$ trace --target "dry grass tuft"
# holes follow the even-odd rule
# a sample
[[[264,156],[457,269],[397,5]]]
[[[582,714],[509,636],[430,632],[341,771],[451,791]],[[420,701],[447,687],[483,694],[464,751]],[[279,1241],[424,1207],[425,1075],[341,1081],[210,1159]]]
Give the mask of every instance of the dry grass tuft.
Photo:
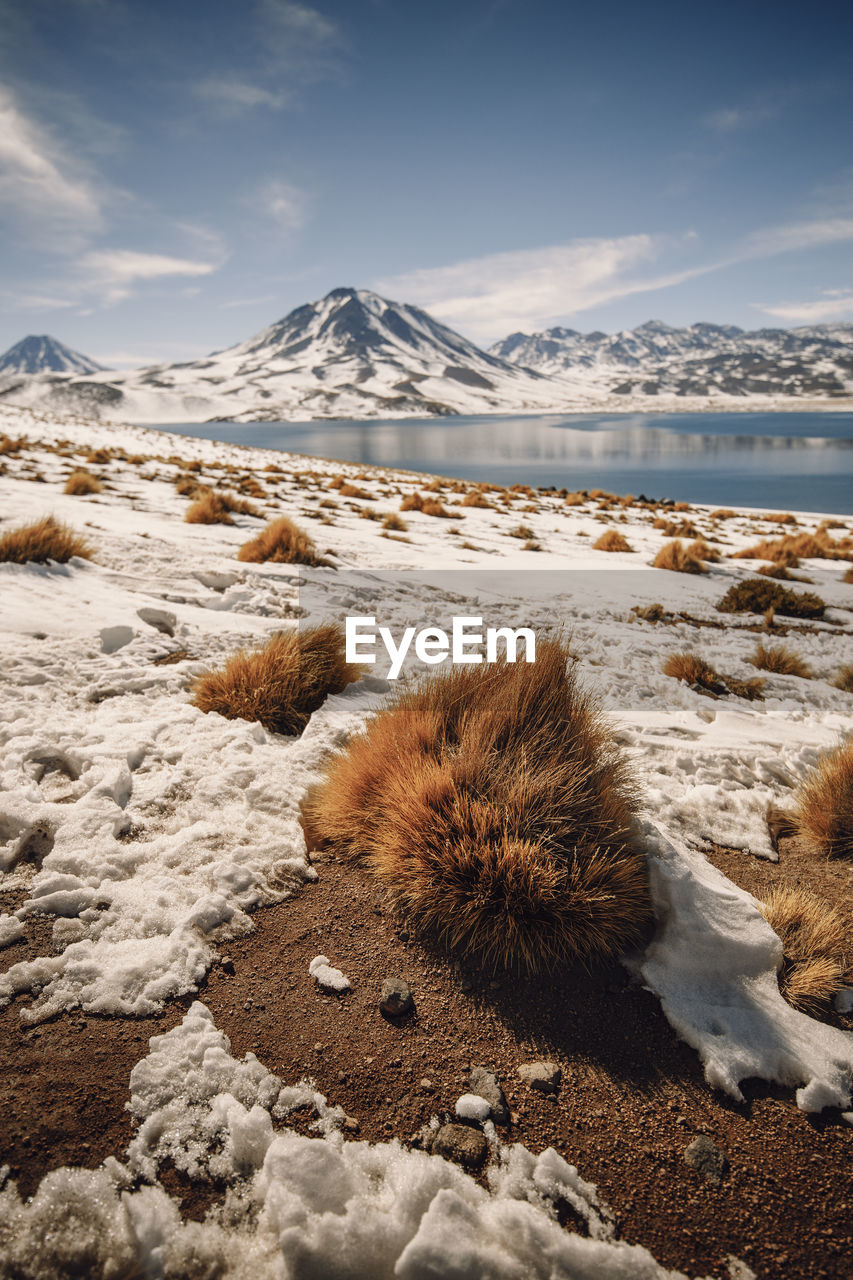
[[[416,492],[404,497],[400,507],[400,512],[417,511],[427,515],[439,518],[454,518],[453,513],[447,510],[437,498],[426,498],[421,494]]]
[[[98,478],[83,468],[74,471],[68,476],[64,488],[64,494],[72,496],[80,496],[96,494],[102,491],[102,486]]]
[[[853,737],[821,756],[795,793],[796,815],[800,831],[812,848],[827,858],[853,859]]]
[[[657,554],[653,562],[653,567],[690,574],[699,574],[707,572],[703,562],[691,553],[682,541],[674,541],[664,545]]]
[[[735,558],[754,558],[785,564],[791,568],[794,560],[805,559],[853,559],[853,540],[849,536],[835,541],[830,535],[825,527],[821,526],[813,533],[787,534],[780,538],[762,540],[754,546],[735,553]]]
[[[568,492],[564,499],[564,505],[571,507],[584,505],[587,501],[587,496],[584,491]]]
[[[593,545],[593,549],[608,552],[631,552],[633,549],[622,533],[614,529],[610,529],[601,535]]]
[[[385,530],[400,532],[406,532],[408,528],[407,524],[400,516],[393,512],[385,515],[381,527]]]
[[[204,712],[215,712],[227,718],[257,721],[270,731],[289,735],[301,733],[311,713],[321,705],[327,696],[340,692],[360,676],[360,668],[345,661],[345,635],[338,625],[323,625],[274,635],[262,648],[252,651],[240,650],[232,656],[220,670],[208,672],[197,678],[192,687],[193,704]]]
[[[359,499],[372,499],[376,496],[358,486],[346,482],[336,486],[341,497]]]
[[[759,642],[752,656],[747,659],[753,666],[776,674],[791,675],[806,679],[812,678],[812,672],[808,665],[796,651],[783,644],[775,646],[766,646],[763,642]]]
[[[783,944],[783,960],[778,976],[781,994],[793,1007],[813,1016],[825,1013],[832,998],[845,985],[849,970],[848,923],[839,911],[817,896],[801,888],[781,887],[772,891],[765,902],[759,905],[762,913]]]
[[[653,527],[662,530],[664,536],[671,538],[679,538],[684,537],[697,538],[699,532],[695,524],[687,520],[673,521],[663,517],[658,517],[653,522]]]
[[[266,562],[314,565],[324,563],[317,555],[315,546],[310,537],[285,515],[269,523],[253,538],[241,546],[237,554],[237,559],[243,562],[258,563]]]
[[[238,498],[230,492],[203,488],[199,492],[199,496],[192,502],[185,515],[185,522],[201,524],[232,524],[231,514],[235,513],[256,516],[258,512],[251,502]]]
[[[462,506],[466,507],[487,508],[492,509],[493,505],[487,498],[482,490],[478,488],[466,493],[462,501]]]
[[[852,566],[846,570],[842,580],[846,584],[853,584],[853,566]]]
[[[721,554],[719,550],[711,545],[702,538],[698,538],[688,546],[687,551],[692,556],[701,561],[711,563],[718,563],[721,559]]]
[[[723,679],[719,674],[708,662],[691,652],[681,652],[670,655],[666,660],[662,669],[664,674],[691,685],[699,685],[704,689],[717,694],[724,694],[728,691]]]
[[[508,536],[529,541],[534,540],[535,536],[534,531],[528,526],[520,524],[513,529],[507,531]]]
[[[809,592],[797,592],[782,586],[778,582],[762,578],[752,578],[732,585],[716,606],[719,611],[728,613],[743,612],[764,613],[772,607],[776,614],[783,616],[815,619],[822,617],[825,609],[825,604],[816,594]]]
[[[842,665],[832,683],[837,688],[848,693],[853,693],[853,663]]]
[[[94,553],[90,545],[70,527],[56,520],[50,515],[34,523],[7,531],[0,538],[0,562],[21,564],[30,562],[43,563],[53,562],[66,563],[73,557],[93,559]]]
[[[737,513],[731,509],[718,509],[711,512],[710,517],[713,520],[718,521],[731,519],[736,517]]]
[[[325,780],[309,792],[302,817],[310,848],[322,845],[369,871],[384,884],[399,910],[450,946],[511,968],[540,973],[566,961],[611,954],[639,941],[650,918],[646,863],[635,833],[636,790],[626,759],[592,698],[578,688],[565,644],[547,640],[538,644],[536,662],[460,668],[427,679],[379,714],[330,764]]]

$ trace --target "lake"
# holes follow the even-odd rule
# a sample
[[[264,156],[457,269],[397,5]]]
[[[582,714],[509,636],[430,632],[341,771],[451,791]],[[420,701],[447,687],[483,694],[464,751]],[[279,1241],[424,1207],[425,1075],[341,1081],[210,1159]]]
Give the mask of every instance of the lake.
[[[552,485],[572,489],[601,487],[616,492],[723,505],[806,510],[843,514],[853,514],[853,412],[711,413],[590,413],[517,416],[467,416],[415,419],[330,420],[301,422],[159,424],[161,429],[185,435],[340,460],[506,484]]]

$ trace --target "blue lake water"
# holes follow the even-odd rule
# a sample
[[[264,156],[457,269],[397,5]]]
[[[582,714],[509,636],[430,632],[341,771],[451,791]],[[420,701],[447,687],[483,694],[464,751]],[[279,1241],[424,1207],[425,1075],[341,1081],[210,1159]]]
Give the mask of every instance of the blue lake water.
[[[808,510],[844,514],[853,514],[853,412],[749,412],[741,413],[595,413],[522,416],[479,416],[421,419],[332,420],[301,422],[161,424],[163,431],[327,458],[507,484],[553,485],[571,489],[600,487],[617,492],[724,505]]]

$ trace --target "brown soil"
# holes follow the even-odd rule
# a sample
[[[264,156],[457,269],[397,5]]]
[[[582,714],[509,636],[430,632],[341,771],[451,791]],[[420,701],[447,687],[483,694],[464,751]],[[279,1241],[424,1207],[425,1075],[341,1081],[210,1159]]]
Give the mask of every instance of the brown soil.
[[[615,1213],[621,1238],[647,1246],[661,1263],[692,1276],[725,1276],[727,1255],[741,1257],[762,1280],[842,1277],[850,1260],[853,1195],[850,1156],[853,1132],[832,1112],[816,1118],[798,1111],[789,1092],[751,1081],[739,1106],[707,1088],[694,1053],[675,1038],[652,995],[627,982],[620,966],[539,981],[480,974],[433,952],[389,913],[376,886],[332,859],[318,863],[319,883],[255,917],[255,933],[226,947],[234,966],[215,966],[200,994],[239,1056],[250,1050],[288,1082],[307,1074],[360,1125],[357,1138],[413,1140],[429,1116],[450,1113],[473,1065],[486,1065],[499,1072],[514,1116],[504,1139],[522,1142],[535,1152],[552,1145],[596,1185]],[[130,1069],[145,1054],[147,1037],[177,1024],[191,1000],[188,996],[154,1019],[125,1020],[70,1014],[29,1030],[19,1021],[17,1004],[0,1013],[0,1107],[3,1154],[27,1195],[46,1171],[67,1162],[95,1168],[107,1154],[122,1154],[133,1128],[125,1108]],[[684,1147],[700,1132],[711,1136],[731,1162],[720,1186],[709,1185],[683,1162]],[[407,979],[416,997],[416,1013],[396,1026],[383,1019],[376,1006],[382,981],[393,974]],[[517,1064],[539,1057],[555,1060],[564,1070],[557,1100],[538,1096],[517,1078]],[[324,995],[308,974],[309,961],[321,951],[348,974],[354,989],[340,998]],[[202,1217],[216,1193],[166,1170],[163,1181],[192,1217]],[[6,952],[8,963],[49,949],[49,925],[39,924]],[[727,872],[773,874],[772,868],[748,858],[735,872],[731,854],[712,855]]]

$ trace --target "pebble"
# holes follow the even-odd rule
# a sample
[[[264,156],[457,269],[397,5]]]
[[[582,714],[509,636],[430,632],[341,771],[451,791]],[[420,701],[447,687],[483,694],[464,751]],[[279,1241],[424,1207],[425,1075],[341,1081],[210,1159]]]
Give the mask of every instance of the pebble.
[[[399,977],[389,977],[383,983],[379,1005],[380,1012],[387,1018],[400,1018],[410,1013],[414,1007],[414,1002],[411,991],[407,983]]]
[[[719,1185],[724,1174],[728,1171],[729,1163],[725,1155],[707,1135],[701,1135],[690,1143],[684,1152],[684,1161],[707,1181],[713,1185]]]
[[[480,1066],[476,1066],[471,1069],[469,1080],[470,1092],[484,1099],[489,1103],[492,1117],[496,1123],[505,1124],[509,1121],[509,1113],[506,1098],[495,1073],[488,1068]]]
[[[419,1086],[422,1091],[426,1093],[431,1093],[435,1090],[432,1081],[427,1078],[422,1078],[419,1082]]]
[[[486,1157],[488,1148],[486,1140],[482,1132],[469,1126],[449,1122],[439,1128],[432,1144],[432,1152],[454,1161],[469,1169],[477,1169],[482,1165]]]
[[[360,1122],[355,1118],[347,1116],[343,1122],[343,1129],[348,1132],[352,1133],[356,1133],[360,1131]]]
[[[554,1062],[538,1060],[533,1062],[520,1065],[517,1070],[520,1078],[535,1090],[544,1094],[555,1095],[560,1086],[562,1078],[561,1069]]]

